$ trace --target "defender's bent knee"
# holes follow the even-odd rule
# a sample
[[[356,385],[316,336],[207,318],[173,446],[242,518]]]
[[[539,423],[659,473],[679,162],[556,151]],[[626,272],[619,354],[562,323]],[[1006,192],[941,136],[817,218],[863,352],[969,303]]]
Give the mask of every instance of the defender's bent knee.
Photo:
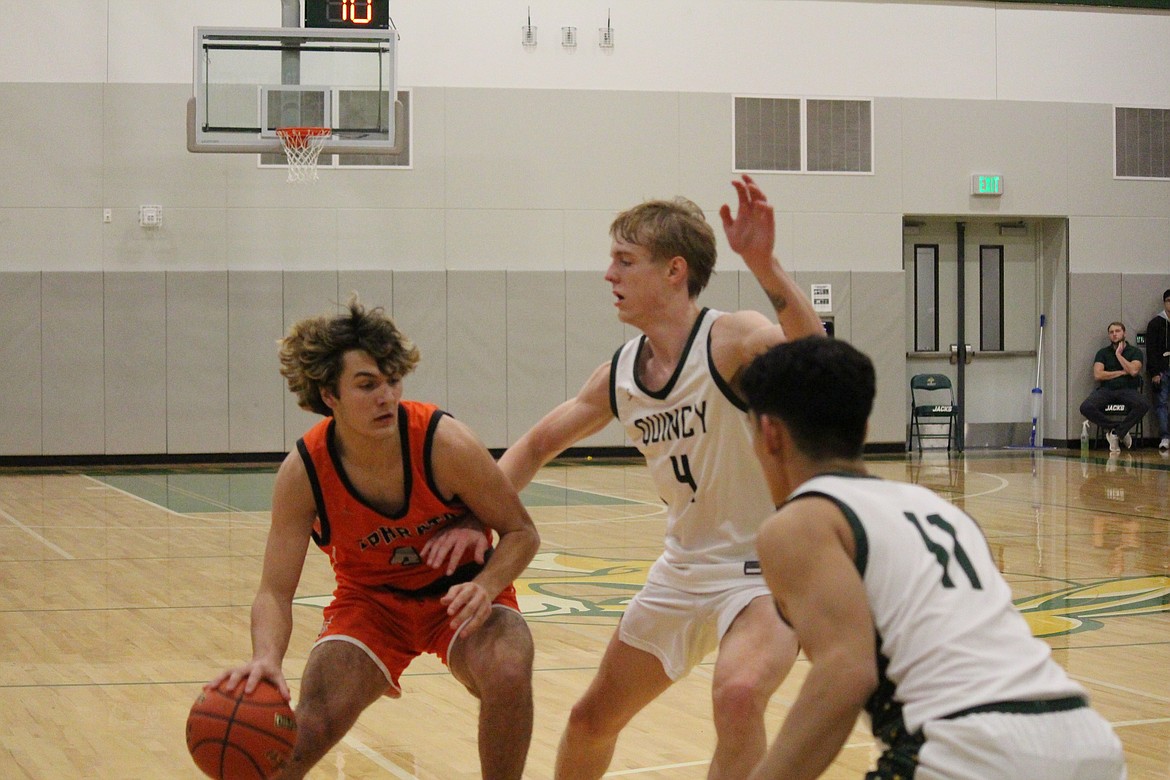
[[[749,722],[762,718],[771,694],[770,686],[764,686],[756,681],[739,678],[717,685],[712,692],[714,716],[717,724],[724,723],[728,724]]]
[[[502,620],[493,625],[486,625],[458,645],[450,660],[452,673],[474,694],[482,699],[486,695],[497,695],[502,691],[531,691],[534,650],[533,642],[525,624],[512,622],[511,615],[501,614]]]

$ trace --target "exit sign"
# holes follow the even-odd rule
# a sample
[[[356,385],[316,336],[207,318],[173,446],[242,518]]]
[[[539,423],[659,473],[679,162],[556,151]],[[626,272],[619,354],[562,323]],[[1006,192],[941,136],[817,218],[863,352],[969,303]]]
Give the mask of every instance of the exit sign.
[[[971,194],[978,196],[998,196],[1003,194],[1004,183],[1002,175],[994,174],[973,174],[971,180]]]

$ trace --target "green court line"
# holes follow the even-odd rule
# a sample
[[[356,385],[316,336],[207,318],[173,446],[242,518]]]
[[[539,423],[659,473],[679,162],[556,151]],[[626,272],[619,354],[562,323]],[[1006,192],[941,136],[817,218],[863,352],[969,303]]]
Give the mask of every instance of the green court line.
[[[526,507],[567,506],[635,505],[641,502],[609,495],[539,483],[531,483],[521,491],[521,498]]]
[[[107,474],[89,475],[94,479],[150,502],[182,514],[195,514],[225,512],[266,512],[270,510],[275,473],[266,473],[210,474]]]
[[[275,473],[172,473],[89,474],[92,478],[147,501],[181,514],[199,514],[229,512],[266,512],[270,510]],[[522,502],[528,507],[626,505],[635,505],[641,502],[592,492],[532,482],[521,493]]]

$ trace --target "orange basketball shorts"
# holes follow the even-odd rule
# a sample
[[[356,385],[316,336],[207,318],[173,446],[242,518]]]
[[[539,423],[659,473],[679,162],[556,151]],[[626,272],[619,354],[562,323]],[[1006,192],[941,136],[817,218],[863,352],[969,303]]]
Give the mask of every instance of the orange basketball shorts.
[[[413,659],[424,653],[434,653],[446,666],[450,649],[461,628],[452,628],[446,609],[439,596],[420,598],[342,585],[335,593],[333,601],[324,609],[323,624],[314,647],[326,641],[347,641],[361,648],[381,669],[391,686],[385,694],[395,699],[400,696],[399,677]],[[493,600],[493,608],[508,608],[519,612],[514,586],[510,585]]]

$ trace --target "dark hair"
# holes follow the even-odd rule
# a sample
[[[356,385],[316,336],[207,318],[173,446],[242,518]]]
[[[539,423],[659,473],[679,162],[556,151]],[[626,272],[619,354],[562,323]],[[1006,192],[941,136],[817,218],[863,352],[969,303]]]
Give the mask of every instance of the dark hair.
[[[714,231],[707,222],[701,208],[686,198],[678,197],[671,201],[659,200],[647,201],[619,214],[611,224],[610,233],[613,238],[647,248],[655,261],[665,261],[677,256],[683,257],[688,265],[688,294],[695,299],[706,286],[714,269],[717,251]]]
[[[1170,299],[1170,289],[1166,289],[1168,290],[1165,290],[1162,297],[1163,301]]]
[[[354,293],[347,302],[346,311],[340,314],[306,318],[294,324],[285,338],[280,341],[281,374],[285,377],[290,391],[296,395],[301,408],[331,417],[332,411],[322,400],[321,391],[324,387],[337,394],[345,353],[352,350],[364,350],[376,363],[380,371],[388,377],[400,379],[412,371],[419,361],[419,350],[397,328],[381,307],[366,310],[358,301]]]
[[[872,409],[875,392],[875,373],[871,359],[845,341],[817,336],[777,345],[753,360],[741,376],[741,387],[751,410],[757,414],[774,416],[787,425],[800,451],[815,459],[838,458],[856,458],[862,455],[867,420]]]

